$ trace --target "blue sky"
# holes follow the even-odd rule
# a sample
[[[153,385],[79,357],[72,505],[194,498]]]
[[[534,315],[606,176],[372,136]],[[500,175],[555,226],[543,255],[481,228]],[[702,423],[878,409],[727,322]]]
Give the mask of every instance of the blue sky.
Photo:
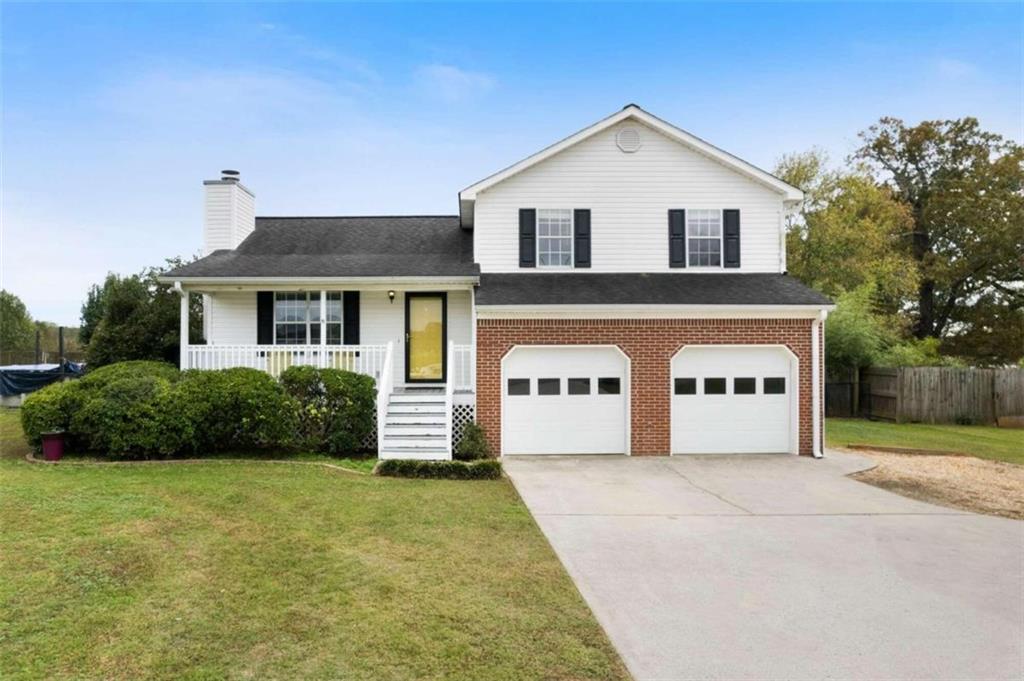
[[[110,271],[126,273],[200,250],[201,180],[235,167],[256,195],[258,215],[455,213],[457,190],[632,102],[762,167],[771,168],[782,154],[818,146],[840,161],[856,146],[856,134],[885,114],[918,120],[976,115],[986,129],[1022,140],[1022,4],[565,4],[288,5],[226,4],[2,5],[2,227],[0,283],[23,298],[34,316],[74,326],[87,287]]]

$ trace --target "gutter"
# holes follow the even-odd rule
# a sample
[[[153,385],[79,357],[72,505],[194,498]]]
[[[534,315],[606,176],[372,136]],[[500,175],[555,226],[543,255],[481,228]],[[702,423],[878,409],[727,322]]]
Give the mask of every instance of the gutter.
[[[813,430],[812,443],[812,455],[817,459],[824,458],[823,445],[823,434],[824,418],[822,412],[822,375],[821,366],[824,347],[823,330],[828,311],[822,309],[812,323],[811,337],[812,363],[812,426]]]

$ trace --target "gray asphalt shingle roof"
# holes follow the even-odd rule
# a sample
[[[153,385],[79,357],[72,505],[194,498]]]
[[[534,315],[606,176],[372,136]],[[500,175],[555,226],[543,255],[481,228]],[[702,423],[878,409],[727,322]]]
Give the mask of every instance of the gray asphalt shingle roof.
[[[706,305],[831,305],[831,300],[788,275],[769,273],[568,273],[539,273],[482,273],[476,299],[477,305],[609,305],[632,304],[660,305],[675,304]]]
[[[378,217],[312,217],[308,218],[256,217],[256,229],[234,250],[219,250],[197,261],[165,273],[164,277],[255,277],[459,276],[475,276],[480,271],[473,261],[472,233],[460,228],[458,216],[382,216]]]

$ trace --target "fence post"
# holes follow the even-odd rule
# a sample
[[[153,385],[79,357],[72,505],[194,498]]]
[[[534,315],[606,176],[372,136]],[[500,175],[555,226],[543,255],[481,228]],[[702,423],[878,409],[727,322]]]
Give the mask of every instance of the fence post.
[[[41,364],[41,331],[37,327],[35,338],[35,364]]]

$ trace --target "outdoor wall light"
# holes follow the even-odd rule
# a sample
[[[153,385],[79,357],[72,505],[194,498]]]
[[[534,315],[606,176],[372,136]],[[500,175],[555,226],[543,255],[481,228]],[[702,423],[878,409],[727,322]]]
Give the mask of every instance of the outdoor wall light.
[[[393,290],[389,290],[388,293],[389,302],[393,304],[396,294],[397,293]]]

